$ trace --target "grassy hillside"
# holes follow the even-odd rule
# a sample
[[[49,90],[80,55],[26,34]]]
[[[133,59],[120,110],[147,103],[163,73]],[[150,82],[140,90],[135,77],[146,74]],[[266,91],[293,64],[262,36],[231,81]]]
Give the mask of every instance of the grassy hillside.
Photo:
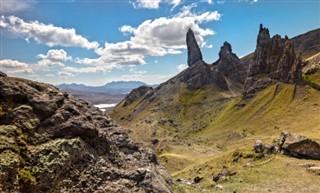
[[[244,100],[239,92],[224,92],[215,87],[188,91],[182,83],[180,89],[170,100],[164,97],[158,97],[154,100],[146,100],[142,97],[129,106],[123,107],[120,103],[111,115],[114,119],[124,127],[135,140],[146,146],[153,148],[157,151],[159,162],[166,167],[175,179],[185,179],[174,187],[174,192],[214,192],[216,185],[222,185],[223,189],[219,192],[317,192],[320,188],[320,177],[310,172],[300,165],[307,163],[312,163],[320,167],[320,161],[316,161],[292,158],[279,154],[266,157],[254,153],[253,148],[255,140],[260,139],[266,143],[272,143],[274,139],[278,137],[283,130],[300,134],[320,142],[320,92],[318,88],[320,81],[320,70],[318,69],[303,76],[306,83],[296,85],[279,83],[268,87],[251,98]],[[223,170],[223,167],[235,171],[235,175],[216,182],[211,179],[213,175]],[[184,182],[192,182],[196,176],[204,178],[199,183],[190,185]]]

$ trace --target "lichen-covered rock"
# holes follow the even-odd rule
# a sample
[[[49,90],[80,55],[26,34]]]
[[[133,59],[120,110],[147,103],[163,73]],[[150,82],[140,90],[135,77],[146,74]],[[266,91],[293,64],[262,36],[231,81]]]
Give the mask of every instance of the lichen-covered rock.
[[[302,81],[302,60],[300,56],[296,56],[294,49],[293,43],[289,40],[287,36],[282,39],[280,35],[276,35],[270,38],[269,30],[266,28],[264,28],[261,23],[257,41],[257,46],[249,65],[248,76],[245,86],[244,96],[247,97],[264,88],[262,87],[256,89],[257,86],[256,81],[258,81],[262,78],[266,79],[270,79],[269,84],[264,84],[265,87],[271,85],[273,81],[277,81],[287,83],[294,83]]]
[[[289,133],[284,131],[285,132],[282,132],[280,137],[279,140],[279,144],[280,148],[283,152],[285,154],[295,157],[300,158],[304,158],[320,160],[320,144],[315,141],[308,138],[307,137],[296,134]]]
[[[122,130],[112,119],[105,115],[97,108],[85,101],[75,99],[67,94],[62,92],[53,86],[22,79],[6,77],[1,77],[0,83],[0,192],[123,192],[171,192],[168,184],[171,180],[165,169],[157,163],[154,152],[138,147]]]

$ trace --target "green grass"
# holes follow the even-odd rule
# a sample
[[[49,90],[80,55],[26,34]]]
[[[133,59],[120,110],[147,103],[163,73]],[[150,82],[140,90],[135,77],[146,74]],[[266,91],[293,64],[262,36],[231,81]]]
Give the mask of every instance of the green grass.
[[[217,90],[200,90],[188,91],[182,84],[180,92],[172,101],[165,103],[153,102],[134,112],[129,120],[116,120],[129,131],[129,135],[142,144],[156,149],[161,164],[165,166],[174,178],[182,178],[192,181],[196,176],[205,177],[200,183],[193,185],[179,184],[174,187],[174,192],[214,192],[217,184],[223,185],[223,192],[308,192],[315,192],[320,189],[320,179],[306,171],[306,169],[298,165],[308,162],[312,162],[320,166],[320,161],[301,160],[279,155],[272,156],[267,158],[257,159],[253,151],[254,140],[260,139],[267,143],[271,143],[284,130],[304,135],[320,142],[320,92],[312,87],[287,84],[280,84],[270,86],[257,94],[252,98],[244,100],[240,96],[234,97],[229,93],[222,93],[216,94]],[[224,166],[238,172],[238,174],[218,183],[213,182],[212,175],[222,170]],[[138,102],[129,107],[118,108],[113,117],[118,117],[122,113],[126,114],[142,107]],[[240,152],[245,157],[247,156],[251,158],[241,158],[237,163],[233,162],[235,152]],[[160,143],[155,146],[150,145],[150,140],[155,138],[159,139]],[[255,167],[249,168],[242,167],[248,162]],[[171,124],[167,121],[161,123],[160,120],[171,120],[175,124]],[[313,81],[320,80],[317,76]]]
[[[36,184],[36,179],[30,172],[30,171],[23,169],[19,171],[19,179],[20,183],[27,184],[32,184],[32,185]]]

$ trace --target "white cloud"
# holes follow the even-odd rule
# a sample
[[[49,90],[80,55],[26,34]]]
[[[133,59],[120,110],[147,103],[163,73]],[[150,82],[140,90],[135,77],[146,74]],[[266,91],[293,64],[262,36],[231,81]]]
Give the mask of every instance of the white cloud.
[[[135,2],[131,1],[131,3],[134,7],[135,8],[139,8],[154,9],[158,9],[160,5],[161,1],[162,0],[136,0]]]
[[[70,56],[68,56],[67,52],[62,49],[56,50],[58,49],[54,49],[52,50],[48,50],[47,54],[46,55],[42,54],[37,55],[37,58],[43,59],[39,61],[38,60],[38,65],[42,67],[62,66],[65,66],[63,62],[70,61],[72,60],[72,57]]]
[[[165,3],[168,4],[173,5],[173,8],[177,6],[181,3],[181,0],[136,0],[134,1],[130,1],[134,8],[140,8],[153,9],[157,9],[159,8],[161,3]]]
[[[10,70],[6,72],[9,74],[30,74],[34,73],[32,69],[28,68],[24,68],[26,69],[22,69]]]
[[[56,74],[62,79],[69,79],[70,77],[74,77],[75,75],[73,73],[61,71]]]
[[[246,2],[251,4],[256,3],[259,1],[257,0],[237,0],[237,2]]]
[[[43,59],[43,60],[38,61],[38,65],[41,67],[46,67],[61,66],[61,67],[65,66],[64,63],[56,61],[52,61],[47,59]]]
[[[124,66],[130,66],[146,64],[145,57],[152,56],[162,56],[170,54],[181,54],[183,49],[186,49],[186,39],[185,35],[189,28],[193,29],[194,33],[199,44],[203,47],[212,47],[206,43],[204,39],[206,36],[213,35],[214,31],[210,29],[201,27],[200,24],[219,20],[221,16],[217,11],[211,11],[200,13],[195,13],[191,11],[197,4],[193,4],[191,5],[182,7],[179,13],[171,17],[163,17],[152,20],[146,20],[136,27],[125,25],[118,29],[122,32],[131,35],[130,39],[126,41],[114,43],[105,43],[104,47],[96,48],[96,53],[101,57],[95,58],[77,58],[75,63],[78,63],[102,68],[108,70],[115,68],[120,68]]]
[[[31,6],[34,2],[30,0],[29,1],[23,0],[0,0],[1,7],[0,12],[1,14],[6,13],[13,13],[20,12],[27,9],[31,7]]]
[[[147,71],[143,70],[136,70],[132,68],[130,68],[129,71],[131,74],[122,75],[121,77],[127,79],[132,79],[141,78],[145,76],[146,73],[147,75]]]
[[[29,64],[17,61],[18,60],[3,59],[5,60],[0,60],[0,67],[3,68],[25,68],[29,66]]]
[[[200,0],[201,3],[206,3],[210,5],[213,5],[214,3],[214,1],[212,0]]]
[[[26,22],[18,17],[12,16],[6,17],[2,16],[0,20],[0,27],[2,28],[11,35],[23,38],[28,40],[33,39],[38,43],[45,44],[51,47],[54,46],[78,47],[89,49],[95,49],[100,45],[96,42],[91,42],[82,36],[77,34],[76,35],[76,30],[72,28],[68,29],[57,27],[51,24],[44,24],[37,21]]]
[[[0,69],[4,71],[9,74],[32,74],[33,72],[29,64],[15,60],[5,59],[1,60],[0,61]]]
[[[187,68],[188,68],[188,65],[184,64],[179,64],[177,67],[178,71],[181,72]]]
[[[125,34],[132,33],[134,30],[134,28],[128,25],[125,25],[120,28],[118,29]]]
[[[51,77],[55,77],[55,75],[53,74],[47,74],[44,76]]]
[[[66,51],[62,49],[51,49],[53,50],[48,50],[47,54],[46,55],[42,54],[40,54],[36,57],[43,59],[47,59],[53,61],[67,61],[72,59],[71,56],[68,56]]]
[[[71,74],[78,73],[95,73],[100,72],[104,73],[108,71],[110,71],[110,69],[102,67],[103,66],[98,66],[96,67],[88,67],[80,68],[70,67],[66,67],[62,68],[62,71],[60,72],[73,73]]]

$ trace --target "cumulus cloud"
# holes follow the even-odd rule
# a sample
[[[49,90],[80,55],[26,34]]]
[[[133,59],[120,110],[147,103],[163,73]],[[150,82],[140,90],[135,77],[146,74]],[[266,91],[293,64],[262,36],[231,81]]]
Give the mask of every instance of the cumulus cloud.
[[[55,75],[53,74],[47,74],[44,76],[49,77],[55,77]]]
[[[0,69],[4,71],[9,74],[32,74],[33,72],[29,64],[15,60],[5,59],[1,60],[0,61]]]
[[[179,64],[177,67],[178,71],[181,72],[187,68],[189,67],[185,64]]]
[[[86,67],[80,68],[70,67],[66,67],[62,68],[62,71],[60,72],[73,73],[71,74],[78,73],[91,73],[104,72],[102,73],[109,71],[110,69],[102,67],[103,66],[99,66],[95,67]]]
[[[67,29],[61,27],[57,27],[51,24],[44,24],[37,21],[33,21],[27,22],[15,16],[7,16],[9,17],[2,16],[0,20],[0,27],[2,28],[11,35],[23,38],[29,41],[29,39],[34,39],[38,43],[44,44],[50,46],[50,47],[55,46],[75,47],[79,47],[89,49],[95,49],[99,47],[99,45],[96,41],[91,42],[82,36],[77,34],[75,29],[71,28]]]
[[[157,9],[159,8],[161,3],[163,3],[168,4],[173,6],[173,8],[177,6],[181,3],[181,0],[136,0],[134,1],[130,1],[134,8],[140,8],[153,9]]]
[[[63,62],[70,61],[72,60],[72,57],[68,55],[66,51],[62,49],[52,49],[54,50],[49,50],[46,55],[42,54],[37,55],[37,58],[43,59],[38,62],[39,66],[45,67],[58,66],[65,66]]]
[[[36,57],[43,59],[47,59],[53,61],[66,61],[71,60],[71,56],[68,56],[66,51],[62,49],[55,49],[51,50],[48,50],[47,54],[46,55],[42,54],[40,54]]]
[[[69,79],[70,77],[74,77],[75,75],[73,73],[62,71],[60,71],[56,74],[62,79]]]
[[[148,73],[146,72],[148,71],[142,70],[136,70],[132,68],[131,67],[129,71],[131,73],[129,74],[123,75],[120,77],[127,79],[133,79],[145,77],[143,76]]]
[[[1,14],[6,13],[13,13],[20,12],[27,9],[31,7],[34,2],[35,1],[18,0],[0,0],[1,6],[0,12]]]
[[[210,11],[199,13],[195,13],[191,10],[197,5],[194,4],[182,7],[179,13],[170,17],[162,17],[152,20],[146,20],[136,27],[125,25],[118,29],[123,33],[131,35],[130,39],[126,41],[114,43],[105,43],[104,47],[99,47],[95,52],[101,57],[95,58],[80,58],[76,59],[76,63],[78,63],[93,66],[100,66],[104,69],[120,68],[123,66],[130,66],[146,64],[145,57],[152,56],[164,56],[170,54],[178,54],[182,53],[182,50],[186,49],[186,42],[185,35],[189,28],[193,29],[196,38],[199,44],[203,47],[210,47],[213,45],[208,45],[204,38],[209,35],[213,35],[214,31],[211,29],[201,27],[201,24],[219,20],[221,16],[219,12],[215,11]]]
[[[251,4],[256,3],[259,1],[257,0],[237,0],[237,2],[246,2]]]

